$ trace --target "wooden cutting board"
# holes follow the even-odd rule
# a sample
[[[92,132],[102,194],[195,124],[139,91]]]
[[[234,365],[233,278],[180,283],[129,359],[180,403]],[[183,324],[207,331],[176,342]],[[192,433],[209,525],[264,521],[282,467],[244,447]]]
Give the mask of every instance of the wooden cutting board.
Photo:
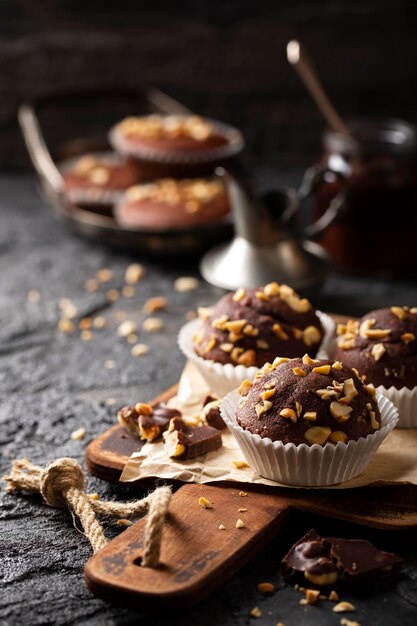
[[[417,487],[411,486],[333,491],[314,491],[234,485],[207,485],[185,484],[173,495],[163,534],[160,565],[156,568],[144,568],[140,566],[146,518],[141,519],[122,533],[88,561],[84,571],[87,587],[96,595],[108,601],[131,606],[140,606],[181,608],[196,603],[219,586],[261,550],[284,526],[294,509],[387,530],[417,528]],[[197,504],[200,496],[206,497],[213,505],[213,509],[204,509]],[[238,518],[244,522],[244,528],[235,528]],[[246,496],[238,495],[243,488]],[[221,524],[225,526],[225,530],[218,529]],[[243,507],[248,511],[238,511]]]

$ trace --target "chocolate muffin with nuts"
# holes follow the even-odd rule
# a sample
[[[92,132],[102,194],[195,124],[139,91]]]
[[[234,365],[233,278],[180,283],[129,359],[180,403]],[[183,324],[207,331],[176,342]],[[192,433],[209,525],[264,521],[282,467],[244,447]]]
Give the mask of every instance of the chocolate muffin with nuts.
[[[273,282],[265,286],[246,290],[242,288],[225,296],[212,308],[199,308],[201,326],[193,338],[195,352],[204,359],[223,364],[228,364],[261,367],[266,361],[273,361],[276,356],[300,357],[307,351],[311,356],[315,356],[322,340],[324,332],[320,319],[306,298],[300,298],[292,288]]]
[[[350,320],[347,324],[339,324],[337,330],[337,343],[336,358],[342,360],[348,366],[357,368],[360,373],[366,377],[366,381],[376,386],[391,387],[398,389],[406,388],[411,389],[417,386],[417,307],[410,308],[406,307],[393,306],[372,311],[357,321]]]
[[[113,204],[118,201],[125,190],[141,181],[141,173],[137,165],[132,161],[111,152],[85,154],[78,158],[62,161],[59,165],[64,181],[67,196],[70,202],[88,207],[98,205],[109,208],[107,212],[111,212]]]
[[[166,229],[177,229],[192,228],[225,220],[230,212],[230,205],[226,190],[220,179],[161,179],[144,184],[136,185],[127,190],[125,194],[114,210],[116,219],[121,225],[129,228],[161,230]]]
[[[371,386],[366,386],[356,371],[349,368],[338,361],[313,359],[306,354],[302,359],[277,358],[274,362],[265,364],[252,382],[244,381],[239,388],[240,398],[237,408],[236,421],[243,428],[264,438],[296,445],[304,444],[311,445],[355,441],[362,437],[366,437],[379,429],[381,422],[380,412],[375,398],[375,389]]]

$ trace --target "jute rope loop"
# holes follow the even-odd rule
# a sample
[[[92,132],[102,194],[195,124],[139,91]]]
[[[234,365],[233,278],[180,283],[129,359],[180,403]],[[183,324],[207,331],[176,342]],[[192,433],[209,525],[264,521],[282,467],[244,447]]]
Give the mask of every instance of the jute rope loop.
[[[127,503],[106,502],[92,499],[84,492],[85,484],[85,475],[80,465],[74,460],[70,458],[62,458],[53,462],[44,469],[31,463],[28,459],[15,460],[12,465],[11,474],[3,477],[7,484],[6,490],[11,494],[16,490],[25,490],[41,493],[46,503],[54,507],[68,507],[80,520],[86,536],[89,540],[95,553],[109,543],[105,536],[103,527],[96,518],[96,512],[110,517],[121,517],[128,518],[135,517],[148,512],[148,517],[145,529],[143,553],[141,564],[145,567],[155,567],[159,562],[163,528],[172,493],[170,487],[159,487],[152,493],[140,500]]]

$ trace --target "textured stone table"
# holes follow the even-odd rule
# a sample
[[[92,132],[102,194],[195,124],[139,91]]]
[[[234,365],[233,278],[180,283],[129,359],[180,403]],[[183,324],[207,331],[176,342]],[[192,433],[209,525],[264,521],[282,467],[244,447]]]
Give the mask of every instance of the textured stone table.
[[[3,175],[0,179],[0,435],[2,452],[1,471],[7,472],[12,459],[26,456],[39,465],[66,454],[83,462],[87,442],[114,423],[115,405],[150,399],[178,379],[184,360],[176,346],[176,334],[190,309],[211,303],[221,293],[200,281],[197,292],[177,293],[172,286],[176,276],[197,274],[196,262],[159,264],[143,261],[148,269],[145,279],[137,285],[135,296],[110,303],[106,297],[108,288],[122,288],[125,269],[134,259],[95,246],[70,234],[62,223],[57,222],[37,194],[31,177]],[[112,606],[92,596],[83,585],[83,565],[92,552],[86,539],[76,531],[69,512],[47,508],[36,495],[8,495],[1,491],[0,571],[2,589],[0,596],[0,624],[10,626],[31,624],[77,625],[150,624],[147,612]],[[406,559],[406,569],[396,589],[368,597],[344,595],[358,607],[358,612],[347,617],[358,620],[362,626],[380,624],[414,625],[417,621],[417,533],[377,533],[299,514],[281,535],[229,582],[195,608],[173,615],[152,616],[153,626],[241,625],[250,623],[249,610],[258,605],[263,615],[255,623],[265,625],[340,624],[340,617],[331,612],[331,603],[306,608],[299,605],[300,594],[284,584],[279,575],[279,560],[292,542],[313,525],[320,531],[373,538],[380,547],[399,551]],[[389,303],[417,304],[417,286],[411,279],[393,280],[354,278],[333,275],[318,293],[314,304],[324,309],[355,314]],[[148,356],[133,359],[130,344],[116,334],[120,310],[140,323],[143,319],[142,305],[150,295],[164,295],[168,300],[168,309],[158,314],[166,326],[161,334],[140,334],[139,340],[151,347]],[[108,321],[106,328],[95,332],[90,342],[82,341],[79,331],[68,335],[57,331],[60,298],[70,298],[77,308],[77,320],[92,314],[103,314]],[[98,491],[103,498],[132,498],[129,488],[109,485],[90,476],[87,490]],[[112,269],[113,279],[94,293],[85,292],[84,283],[103,267]],[[255,589],[262,581],[275,581],[278,591],[268,598]],[[69,434],[82,426],[88,433],[83,441],[72,441]],[[114,522],[107,522],[106,531],[109,537],[119,532]],[[27,300],[30,289],[41,293],[38,303]],[[115,368],[105,369],[104,362],[115,361]]]

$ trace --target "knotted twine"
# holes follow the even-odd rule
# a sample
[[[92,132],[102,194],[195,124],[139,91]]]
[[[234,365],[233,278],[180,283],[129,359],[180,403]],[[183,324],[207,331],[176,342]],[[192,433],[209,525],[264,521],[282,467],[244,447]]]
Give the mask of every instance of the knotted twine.
[[[148,512],[148,516],[145,528],[143,554],[141,565],[145,567],[155,567],[159,563],[162,533],[167,512],[172,493],[169,487],[160,487],[142,499],[126,503],[108,502],[93,499],[85,493],[85,476],[81,467],[73,458],[61,458],[51,463],[44,469],[31,463],[28,459],[13,460],[11,474],[3,477],[7,484],[6,490],[11,493],[17,490],[24,490],[41,493],[46,503],[51,506],[61,508],[67,506],[80,519],[85,535],[89,540],[95,553],[104,547],[108,542],[102,526],[97,519],[96,513],[111,517],[132,518]]]

